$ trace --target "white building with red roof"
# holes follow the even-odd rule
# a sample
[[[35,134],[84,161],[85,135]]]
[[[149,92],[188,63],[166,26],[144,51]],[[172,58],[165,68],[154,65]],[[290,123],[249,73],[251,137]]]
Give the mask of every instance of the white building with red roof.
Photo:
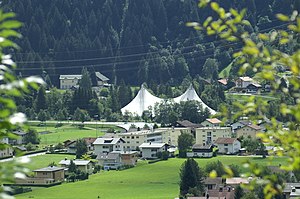
[[[215,145],[218,147],[219,153],[228,154],[233,154],[238,153],[241,148],[241,144],[239,140],[236,139],[238,138],[219,138],[215,141]]]

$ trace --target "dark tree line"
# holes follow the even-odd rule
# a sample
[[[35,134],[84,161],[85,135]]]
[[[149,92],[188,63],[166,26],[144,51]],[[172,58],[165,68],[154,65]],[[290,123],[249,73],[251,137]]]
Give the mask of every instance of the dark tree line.
[[[138,1],[134,0],[111,1],[107,0],[90,1],[68,0],[26,0],[22,1],[2,1],[2,7],[7,10],[11,10],[18,13],[18,17],[24,24],[21,31],[23,35],[22,40],[17,41],[21,48],[21,52],[12,50],[11,54],[15,57],[21,68],[19,72],[24,76],[31,74],[36,75],[42,75],[47,72],[45,76],[46,81],[58,86],[58,74],[79,74],[83,65],[91,69],[102,72],[113,80],[112,82],[120,84],[123,79],[127,84],[136,85],[146,82],[150,84],[154,82],[159,83],[179,84],[188,76],[194,78],[198,75],[204,78],[216,78],[219,71],[226,67],[232,60],[231,55],[240,45],[229,45],[216,40],[212,37],[205,37],[200,33],[185,27],[187,21],[203,21],[203,12],[210,11],[197,9],[197,1],[189,0],[185,1],[169,0]],[[279,25],[281,23],[273,18],[273,13],[288,13],[295,4],[295,0],[282,1],[270,0],[228,1],[221,1],[226,7],[247,8],[247,17],[251,23],[250,32],[256,32]]]

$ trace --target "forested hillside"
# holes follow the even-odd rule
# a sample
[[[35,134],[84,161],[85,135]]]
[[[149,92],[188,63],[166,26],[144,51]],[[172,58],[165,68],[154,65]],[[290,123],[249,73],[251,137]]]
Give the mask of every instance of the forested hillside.
[[[120,83],[122,79],[128,84],[138,85],[144,82],[157,84],[164,83],[171,85],[179,85],[185,77],[189,75],[194,78],[198,75],[206,79],[217,78],[217,74],[232,61],[231,53],[240,47],[238,43],[228,44],[217,40],[213,37],[205,37],[199,33],[185,26],[186,22],[202,20],[211,13],[198,9],[196,0],[69,0],[15,0],[15,1],[2,1],[2,7],[7,10],[11,10],[17,13],[18,19],[24,23],[22,30],[23,38],[17,42],[22,50],[11,52],[20,67],[20,71],[23,76],[32,75],[40,75],[46,70],[54,85],[58,85],[58,74],[79,74],[83,66],[87,67],[89,71],[100,71],[110,78],[113,83]],[[222,4],[230,7],[247,8],[247,17],[252,25],[249,32],[265,32],[282,25],[275,17],[273,13],[288,13],[297,6],[294,0],[246,0],[242,1],[236,0],[222,0]]]

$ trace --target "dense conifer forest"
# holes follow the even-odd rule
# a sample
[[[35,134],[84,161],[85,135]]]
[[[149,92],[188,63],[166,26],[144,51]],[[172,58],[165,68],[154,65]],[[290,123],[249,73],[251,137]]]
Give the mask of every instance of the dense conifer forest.
[[[24,23],[21,30],[23,38],[17,41],[21,49],[17,51],[10,52],[20,67],[18,74],[26,75],[40,75],[47,73],[54,85],[58,86],[58,76],[62,74],[80,74],[83,67],[87,67],[90,72],[99,71],[109,77],[113,83],[120,84],[123,79],[127,85],[139,85],[145,81],[150,85],[156,84],[179,85],[185,78],[192,79],[197,78],[214,79],[218,78],[218,73],[233,61],[232,52],[240,48],[240,43],[229,44],[218,40],[214,37],[203,36],[201,33],[186,27],[186,22],[202,20],[211,13],[198,9],[196,0],[120,0],[116,1],[110,0],[21,0],[15,1],[2,1],[2,7],[6,10],[11,10],[17,13],[18,19]],[[248,31],[253,32],[268,32],[284,24],[275,18],[274,13],[289,13],[293,9],[297,8],[297,2],[293,0],[251,0],[237,1],[238,0],[219,1],[226,7],[247,8],[247,18],[252,24]]]

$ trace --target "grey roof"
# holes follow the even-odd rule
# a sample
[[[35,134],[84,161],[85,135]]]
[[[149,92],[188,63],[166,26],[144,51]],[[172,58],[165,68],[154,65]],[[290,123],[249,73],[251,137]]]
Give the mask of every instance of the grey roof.
[[[192,148],[193,149],[208,149],[212,148],[212,145],[207,145],[203,146],[202,144],[194,144]]]
[[[48,172],[51,171],[49,172],[53,171],[57,171],[66,169],[63,167],[50,166],[48,167],[47,167],[39,169],[34,170],[34,172]]]
[[[82,166],[87,165],[92,161],[88,160],[73,160],[74,164],[77,166]],[[70,165],[71,160],[62,160],[58,163],[61,165]]]
[[[139,148],[161,148],[166,145],[168,144],[165,143],[144,143],[140,145]]]
[[[71,80],[76,78],[77,79],[81,79],[82,75],[60,75],[59,79],[61,80],[66,79],[70,79]]]
[[[21,135],[26,135],[27,133],[23,131],[17,130],[19,131],[13,131],[12,133],[16,135],[23,136]]]
[[[96,159],[99,159],[97,160],[101,159],[114,160],[118,158],[118,156],[119,158],[121,153],[115,152],[111,152],[109,153],[102,153],[98,155]]]
[[[93,142],[93,145],[114,145],[118,143],[120,141],[124,143],[126,142],[121,138],[98,138],[94,141],[96,142]]]
[[[95,72],[96,77],[103,81],[109,81],[109,78],[108,78],[99,72]]]
[[[214,178],[206,177],[208,178],[204,179],[204,184],[207,185],[221,185],[222,183],[222,177],[218,177]]]

